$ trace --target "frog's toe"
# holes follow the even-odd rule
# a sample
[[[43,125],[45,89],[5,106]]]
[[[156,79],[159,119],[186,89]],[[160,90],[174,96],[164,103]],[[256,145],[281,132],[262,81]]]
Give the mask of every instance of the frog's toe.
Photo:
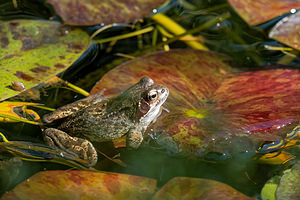
[[[141,144],[143,140],[143,137],[142,132],[138,131],[130,131],[127,136],[127,146],[134,148],[138,148]]]
[[[87,140],[79,138],[77,138],[79,142],[80,139],[80,145],[73,146],[72,151],[76,153],[79,157],[87,161],[89,166],[94,166],[97,162],[98,159],[97,152],[92,144],[92,143]]]

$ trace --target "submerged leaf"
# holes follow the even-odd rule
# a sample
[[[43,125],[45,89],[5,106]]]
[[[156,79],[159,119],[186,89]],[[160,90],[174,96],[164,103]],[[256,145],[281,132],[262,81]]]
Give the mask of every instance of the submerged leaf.
[[[159,118],[148,130],[157,138],[157,142],[163,147],[173,152],[188,155],[204,156],[211,152],[220,153],[225,156],[237,152],[254,152],[264,141],[276,141],[285,137],[298,123],[300,107],[299,103],[300,97],[299,87],[300,83],[300,71],[296,69],[284,69],[276,68],[267,70],[247,72],[238,72],[225,63],[226,58],[216,53],[191,50],[175,50],[168,52],[160,52],[136,58],[117,67],[110,71],[95,85],[91,94],[106,88],[105,95],[114,95],[124,90],[144,76],[150,77],[156,82],[167,86],[171,92],[164,105],[169,109],[169,113]]]
[[[150,196],[154,191],[156,187],[156,180],[144,177],[140,177],[132,175],[113,173],[82,171],[43,171],[34,175],[15,187],[14,189],[7,193],[2,198],[2,200],[15,199],[15,200],[22,199],[42,199],[46,200],[55,199],[95,199],[99,200],[116,199],[149,199]]]
[[[280,176],[275,176],[273,177],[265,183],[265,184],[261,192],[261,196],[263,200],[276,200],[276,190],[278,186],[280,180]]]
[[[285,171],[282,177],[281,177],[279,185],[277,189],[276,194],[277,200],[291,200],[300,199],[300,163],[296,163],[291,169]]]
[[[269,34],[269,37],[292,47],[298,50],[300,50],[300,33],[299,35],[300,29],[300,12],[296,12],[298,13],[293,14],[288,17],[286,17],[279,21],[272,29]]]
[[[262,190],[261,195],[263,200],[293,200],[300,199],[300,163],[298,162],[290,169],[285,170],[282,176],[277,175],[273,177],[269,180],[267,182],[264,186]]]
[[[237,191],[230,186],[223,183],[212,180],[197,178],[177,177],[172,179],[168,182],[157,192],[153,198],[153,200],[162,200],[185,199],[199,199],[203,200],[214,199],[220,199],[233,200],[237,199],[242,200],[249,200],[253,199]]]
[[[39,123],[35,121],[29,120],[26,117],[26,115],[28,115],[36,120],[37,120],[40,118],[38,114],[32,110],[28,109],[26,109],[26,106],[32,106],[39,105],[38,103],[20,102],[13,102],[5,101],[0,103],[0,122],[22,122],[38,125]]]
[[[63,20],[65,24],[72,25],[85,26],[101,24],[123,23],[127,23],[132,22],[137,19],[142,18],[150,14],[152,10],[162,4],[165,0],[117,0],[95,0],[80,1],[74,0],[47,0],[47,2],[53,6],[56,12]]]
[[[300,0],[254,0],[256,1],[250,0],[242,0],[244,1],[236,0],[228,0],[228,1],[235,10],[247,23],[251,25],[255,25],[260,24],[281,15],[290,12],[291,9],[299,9],[300,7]]]
[[[1,149],[5,150],[12,154],[13,155],[27,161],[44,162],[51,162],[58,163],[66,165],[80,169],[89,169],[88,164],[87,162],[79,158],[78,155],[71,153],[57,147],[52,147],[40,144],[35,144],[30,142],[20,141],[8,141],[4,135],[0,132],[0,145]]]
[[[0,25],[0,45],[1,49],[0,54],[0,100],[2,100],[20,93],[20,91],[13,90],[12,82],[18,82],[28,89],[39,83],[48,79],[63,71],[75,61],[83,52],[89,44],[89,37],[87,33],[82,30],[64,26],[57,22],[52,21],[26,20],[15,20],[17,21],[1,22]]]

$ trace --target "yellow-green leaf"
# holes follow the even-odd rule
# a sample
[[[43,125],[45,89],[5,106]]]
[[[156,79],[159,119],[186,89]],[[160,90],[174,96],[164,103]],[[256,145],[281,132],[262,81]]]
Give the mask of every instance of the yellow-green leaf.
[[[27,109],[26,110],[26,106],[29,106],[40,105],[36,103],[20,102],[13,102],[5,101],[0,103],[0,122],[23,122],[38,125],[38,122],[29,120],[20,114],[26,114],[26,113],[37,120],[39,119],[39,115],[35,112],[33,110]],[[18,114],[16,111],[17,108],[20,111],[22,111]]]
[[[0,100],[4,100],[21,92],[12,89],[11,83],[16,81],[23,84],[27,90],[28,89],[39,83],[44,81],[63,71],[69,66],[82,54],[89,44],[89,37],[87,33],[80,29],[64,26],[58,22],[51,21],[31,20],[17,20],[15,21],[1,22],[0,27]]]

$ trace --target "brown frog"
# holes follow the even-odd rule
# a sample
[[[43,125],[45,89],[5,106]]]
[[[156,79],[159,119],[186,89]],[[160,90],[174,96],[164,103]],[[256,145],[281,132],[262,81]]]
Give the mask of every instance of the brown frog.
[[[97,160],[97,152],[90,141],[100,142],[109,141],[123,136],[127,134],[127,143],[129,147],[135,148],[139,147],[143,140],[143,135],[149,124],[153,122],[160,116],[163,104],[166,100],[169,94],[169,89],[162,85],[154,83],[152,79],[144,76],[140,81],[123,92],[119,95],[111,98],[106,98],[101,92],[59,108],[53,112],[43,116],[44,122],[49,123],[59,119],[63,120],[56,130],[56,128],[47,128],[44,132],[45,141],[51,146],[56,146],[75,153],[81,158],[85,160],[92,166],[96,164]]]

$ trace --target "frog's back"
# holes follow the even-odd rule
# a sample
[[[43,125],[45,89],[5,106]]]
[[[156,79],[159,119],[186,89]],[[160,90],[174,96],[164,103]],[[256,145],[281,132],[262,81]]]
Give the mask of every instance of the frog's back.
[[[74,136],[83,136],[90,139],[92,141],[99,141],[97,142],[107,141],[121,137],[127,133],[131,127],[135,125],[132,121],[128,119],[126,112],[108,112],[107,107],[107,103],[109,103],[109,100],[105,100],[94,105],[83,109],[66,118],[63,123],[59,126],[59,129],[63,130],[69,133]]]

